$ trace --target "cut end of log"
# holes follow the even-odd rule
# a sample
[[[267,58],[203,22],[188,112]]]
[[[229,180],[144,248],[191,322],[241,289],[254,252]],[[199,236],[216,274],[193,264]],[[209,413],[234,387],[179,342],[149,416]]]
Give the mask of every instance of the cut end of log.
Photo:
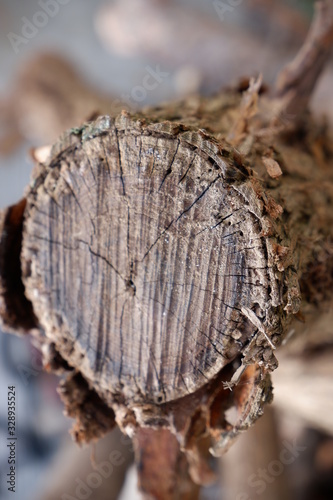
[[[261,356],[279,342],[286,316],[283,312],[283,284],[276,274],[276,266],[267,259],[273,248],[268,237],[263,236],[270,217],[264,214],[265,204],[251,182],[251,173],[229,146],[217,145],[212,137],[167,122],[146,124],[124,114],[115,120],[104,117],[68,135],[65,142],[56,145],[28,194],[22,256],[26,292],[48,337],[55,341],[57,349],[71,365],[78,366],[87,379],[111,401],[116,395],[136,405],[165,403],[195,392],[244,351],[253,339]]]

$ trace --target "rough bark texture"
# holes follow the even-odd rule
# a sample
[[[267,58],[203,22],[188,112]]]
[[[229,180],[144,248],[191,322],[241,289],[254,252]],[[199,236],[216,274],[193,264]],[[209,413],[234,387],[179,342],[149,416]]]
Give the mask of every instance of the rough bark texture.
[[[27,201],[23,199],[16,205],[10,208],[1,214],[0,221],[1,242],[0,251],[0,265],[1,271],[0,294],[0,312],[2,321],[6,326],[7,330],[23,333],[30,330],[37,325],[37,319],[34,315],[31,302],[26,297],[24,293],[24,286],[22,282],[20,258],[22,243],[23,216]]]

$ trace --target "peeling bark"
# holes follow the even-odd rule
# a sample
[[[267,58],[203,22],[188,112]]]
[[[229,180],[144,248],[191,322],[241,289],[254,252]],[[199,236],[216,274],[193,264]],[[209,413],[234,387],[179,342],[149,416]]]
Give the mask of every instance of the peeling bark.
[[[134,442],[134,446],[136,453],[136,458],[139,474],[139,487],[147,500],[152,499],[161,500],[168,498],[175,500],[195,500],[199,498],[199,487],[193,483],[188,473],[188,469],[185,456],[181,453],[177,439],[166,429],[155,430],[147,428],[141,428],[136,434]]]

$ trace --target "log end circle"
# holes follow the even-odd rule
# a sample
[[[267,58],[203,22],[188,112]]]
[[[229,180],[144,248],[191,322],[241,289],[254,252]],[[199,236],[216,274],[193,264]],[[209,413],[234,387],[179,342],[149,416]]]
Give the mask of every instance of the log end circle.
[[[115,120],[103,117],[81,129],[71,132],[54,147],[48,161],[39,167],[40,171],[27,197],[28,207],[22,252],[23,276],[27,295],[48,337],[55,341],[59,352],[95,386],[111,394],[121,394],[138,402],[160,403],[173,400],[197,390],[244,350],[253,337],[260,334],[260,325],[266,325],[273,307],[272,290],[278,286],[268,264],[266,239],[262,234],[262,216],[248,179],[249,171],[234,159],[231,149],[223,151],[215,141],[201,132],[193,132],[165,124],[146,124],[124,114]]]

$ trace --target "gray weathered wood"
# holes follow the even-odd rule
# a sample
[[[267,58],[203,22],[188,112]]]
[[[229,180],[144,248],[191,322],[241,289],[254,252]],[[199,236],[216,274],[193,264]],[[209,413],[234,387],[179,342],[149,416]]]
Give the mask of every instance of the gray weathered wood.
[[[283,304],[279,281],[274,274],[274,265],[267,264],[268,240],[262,235],[264,220],[248,180],[249,172],[234,159],[229,151],[222,152],[202,134],[174,129],[168,124],[143,126],[124,115],[115,122],[106,117],[79,132],[72,133],[67,140],[73,144],[59,154],[57,147],[28,195],[28,209],[23,246],[23,260],[30,265],[23,274],[27,293],[47,334],[51,334],[62,352],[64,342],[72,344],[81,360],[81,371],[104,391],[123,393],[129,398],[142,402],[165,402],[192,392],[201,386],[244,349],[250,338],[257,334],[264,349],[268,344],[258,326],[242,309],[253,310],[258,321],[277,344],[285,314],[277,316],[275,310]]]

